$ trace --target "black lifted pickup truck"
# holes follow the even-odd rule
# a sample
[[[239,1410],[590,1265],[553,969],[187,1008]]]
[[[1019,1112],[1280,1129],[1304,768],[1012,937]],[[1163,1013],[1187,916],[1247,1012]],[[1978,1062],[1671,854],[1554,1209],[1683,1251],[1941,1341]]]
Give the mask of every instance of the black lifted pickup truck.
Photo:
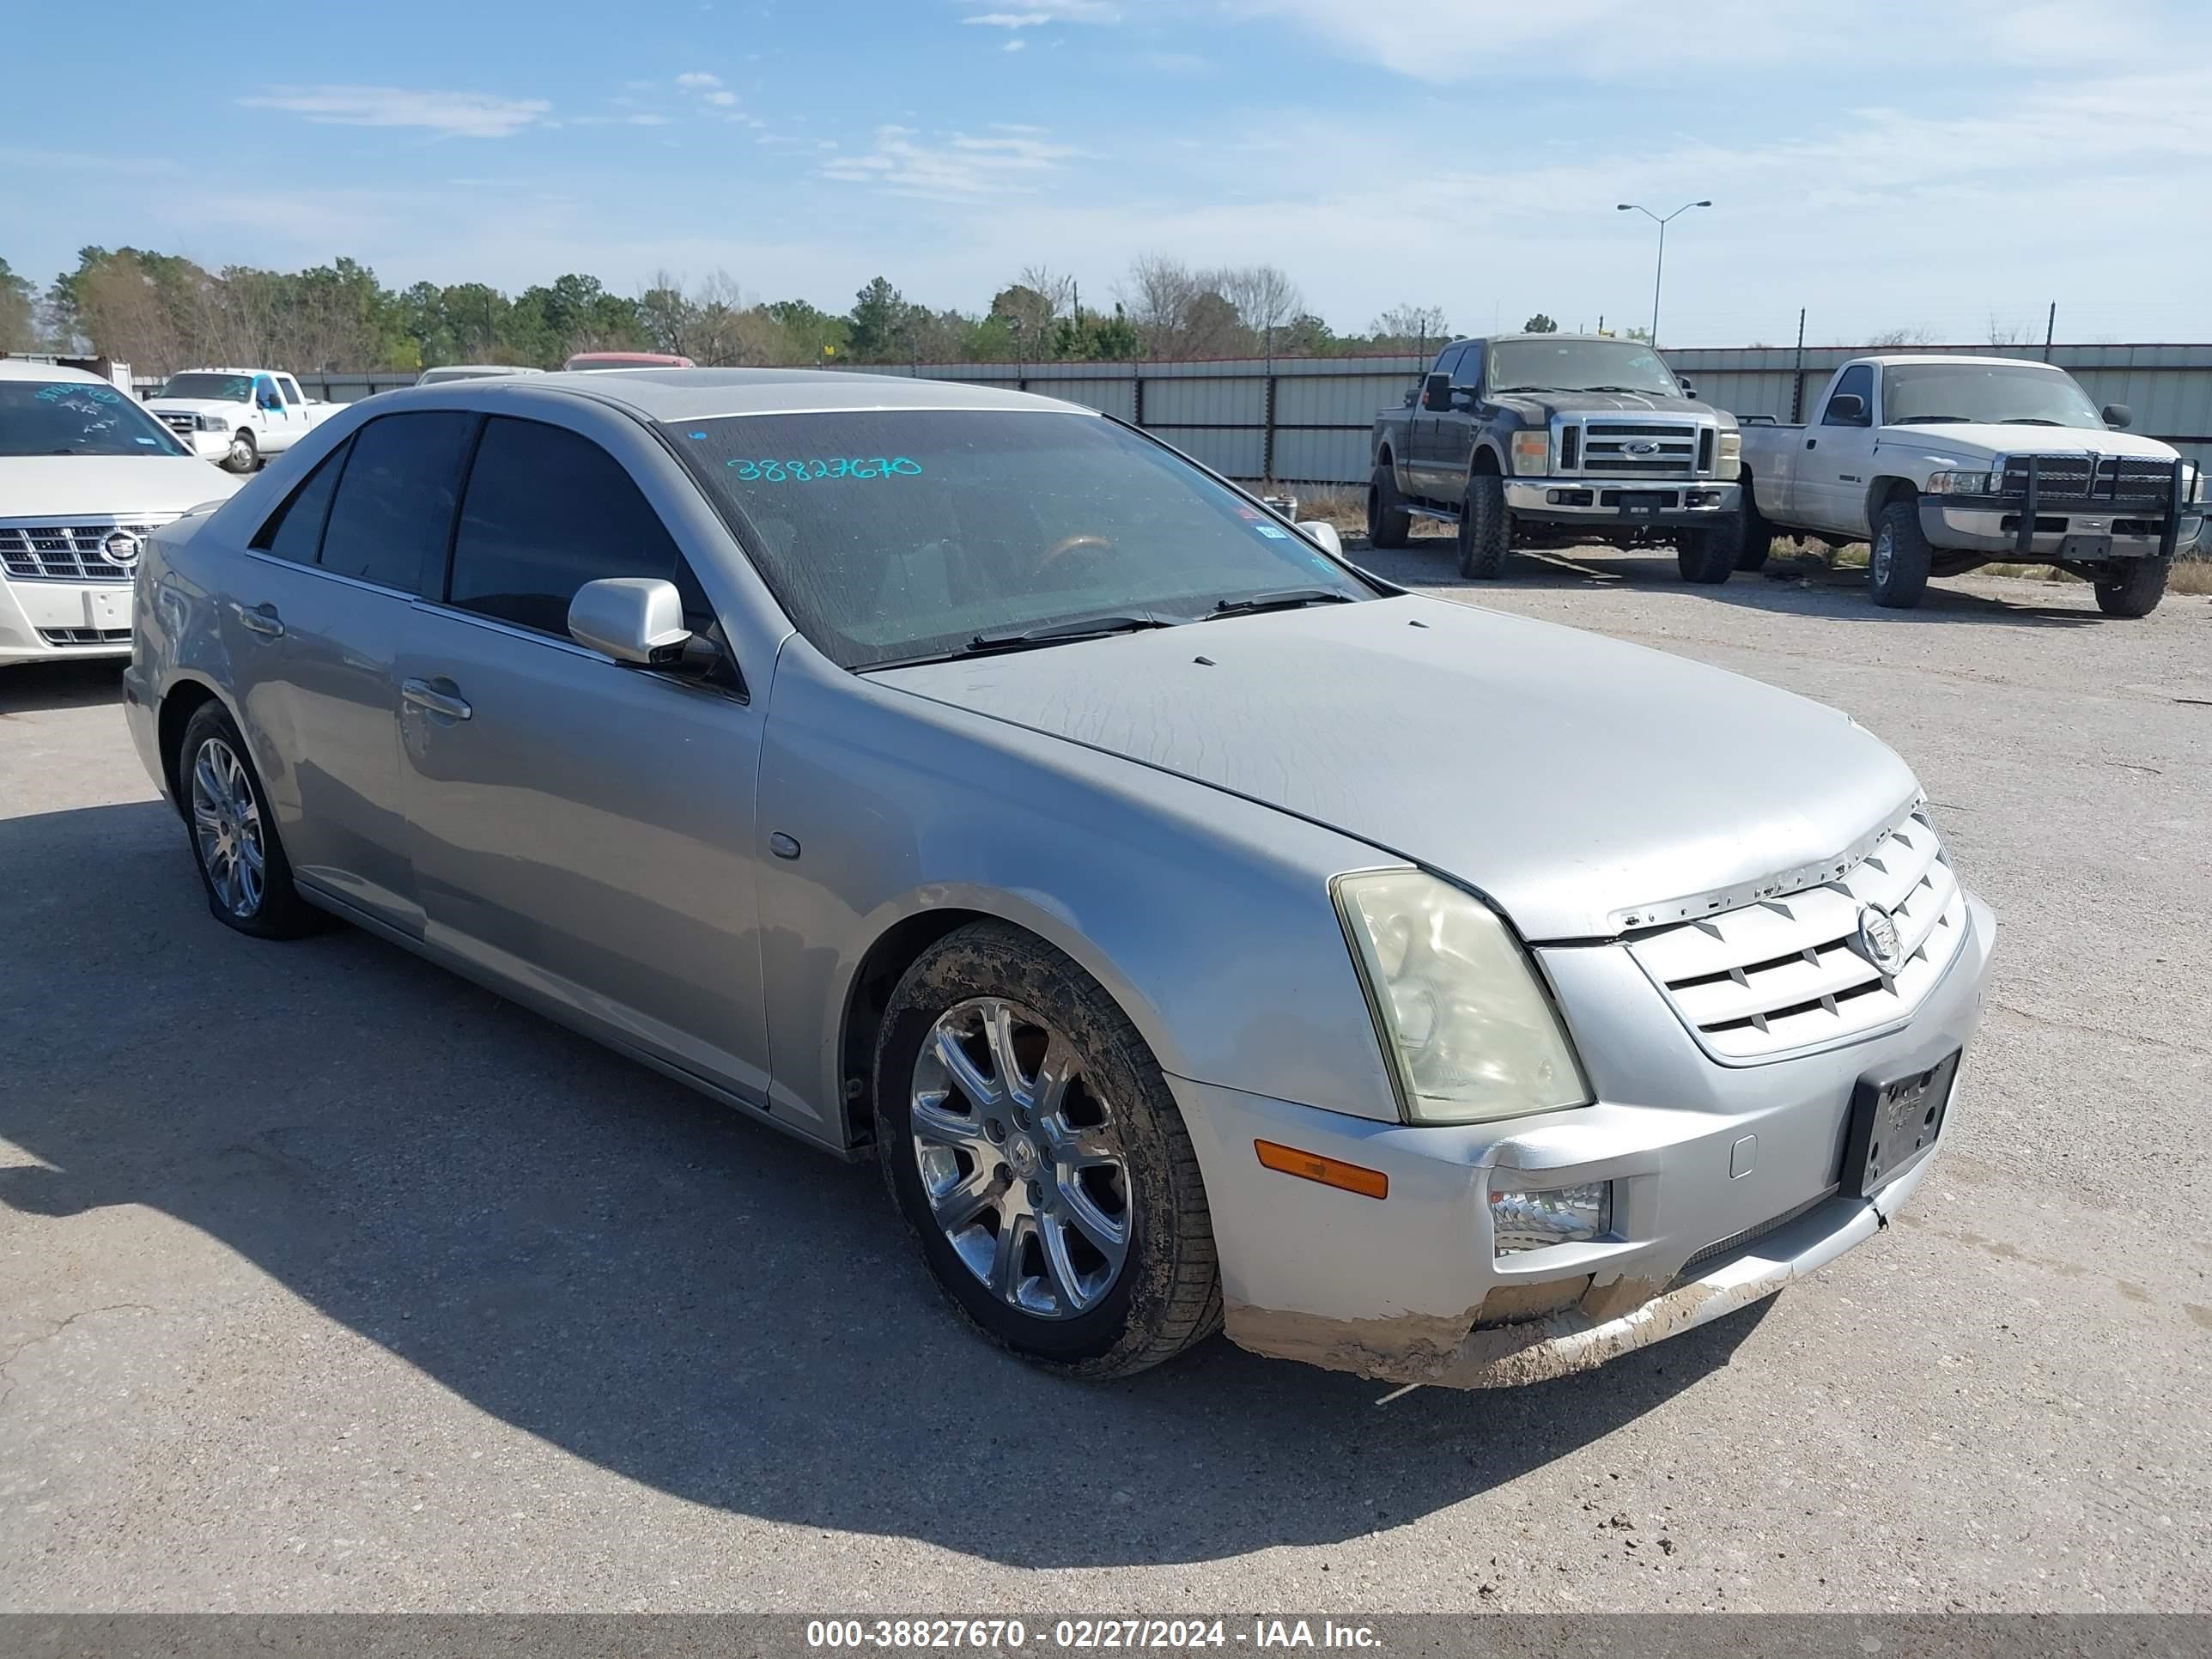
[[[1634,340],[1547,332],[1455,341],[1441,350],[1419,391],[1376,417],[1367,520],[1370,543],[1383,549],[1404,546],[1413,514],[1455,523],[1462,575],[1497,579],[1514,546],[1672,544],[1686,580],[1721,583],[1737,568],[1743,544],[1737,481],[1741,438],[1734,416],[1697,400],[1651,348]]]

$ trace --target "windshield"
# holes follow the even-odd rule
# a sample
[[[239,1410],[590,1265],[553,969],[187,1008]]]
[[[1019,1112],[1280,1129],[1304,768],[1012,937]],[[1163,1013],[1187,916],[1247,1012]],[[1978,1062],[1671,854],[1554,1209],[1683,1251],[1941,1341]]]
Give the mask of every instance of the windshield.
[[[249,399],[253,377],[245,374],[208,373],[185,373],[172,377],[160,395],[165,398],[222,400],[244,402]]]
[[[1006,410],[877,411],[725,417],[669,425],[668,433],[732,525],[794,623],[823,653],[848,669],[957,653],[984,636],[1106,618],[1139,624],[1189,622],[1212,614],[1224,600],[1372,599],[1375,591],[1302,538],[1154,442],[1098,417]]]
[[[2081,386],[2063,371],[2024,365],[1944,363],[1893,366],[1883,370],[1883,417],[1885,424],[1972,422],[2045,424],[2101,429],[2106,423]]]
[[[1505,341],[1492,344],[1485,389],[1491,395],[1520,390],[1574,392],[1605,390],[1673,397],[1682,395],[1673,374],[1650,348],[1635,342],[1569,337]]]
[[[82,381],[40,382],[0,380],[0,456],[78,455],[181,455],[188,453],[159,422],[128,395],[110,386]]]

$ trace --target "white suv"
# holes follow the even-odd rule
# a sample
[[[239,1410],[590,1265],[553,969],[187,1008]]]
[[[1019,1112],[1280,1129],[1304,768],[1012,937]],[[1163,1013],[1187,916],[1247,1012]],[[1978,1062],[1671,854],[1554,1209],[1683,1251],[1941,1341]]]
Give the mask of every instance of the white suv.
[[[238,482],[198,459],[129,395],[89,373],[52,365],[0,361],[0,665],[77,657],[125,657],[130,653],[132,578],[142,542],[151,529],[235,491]]]

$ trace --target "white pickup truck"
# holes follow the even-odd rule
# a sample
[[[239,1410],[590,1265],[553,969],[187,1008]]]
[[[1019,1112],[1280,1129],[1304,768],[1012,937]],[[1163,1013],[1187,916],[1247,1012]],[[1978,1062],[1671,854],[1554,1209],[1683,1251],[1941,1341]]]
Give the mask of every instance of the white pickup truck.
[[[2131,415],[2124,404],[2098,408],[2066,372],[2042,362],[1988,356],[1883,354],[1855,358],[1838,369],[1818,402],[1815,424],[1784,426],[1761,416],[1741,416],[1741,503],[1746,534],[1739,568],[1758,568],[1777,534],[1807,534],[1835,544],[1869,540],[1870,589],[1877,605],[1905,609],[1919,604],[1929,577],[1957,575],[1996,560],[2052,564],[2091,582],[2105,614],[2141,617],[2159,604],[2176,549],[2195,540],[2201,519],[2199,473],[2167,444],[2124,433]]]
[[[266,456],[283,452],[343,405],[307,398],[291,374],[264,369],[228,368],[186,371],[173,376],[147,407],[200,456],[237,473],[252,473]]]

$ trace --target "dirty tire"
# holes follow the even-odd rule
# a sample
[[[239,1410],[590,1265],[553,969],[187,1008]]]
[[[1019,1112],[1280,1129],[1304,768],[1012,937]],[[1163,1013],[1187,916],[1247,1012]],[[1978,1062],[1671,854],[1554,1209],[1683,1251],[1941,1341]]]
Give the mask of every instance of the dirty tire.
[[[1875,604],[1884,608],[1911,609],[1921,603],[1931,573],[1934,552],[1923,531],[1916,501],[1893,501],[1879,516],[1869,554],[1869,587]]]
[[[252,474],[259,464],[257,441],[250,430],[240,428],[234,435],[231,444],[222,464],[224,470],[239,474]]]
[[[2107,580],[2100,577],[2094,585],[2095,599],[2102,613],[2115,617],[2138,618],[2148,615],[2159,605],[2166,588],[2171,561],[2164,558],[2151,557],[2131,561],[2118,568],[2116,580]]]
[[[185,730],[177,769],[179,804],[188,839],[211,914],[226,926],[252,938],[275,940],[298,939],[325,929],[332,919],[302,899],[296,888],[267,798],[242,736],[222,703],[210,699],[193,714]],[[193,795],[194,771],[211,742],[219,744],[240,763],[244,781],[258,811],[263,848],[262,894],[252,915],[239,915],[219,895],[195,825]]]
[[[1394,467],[1388,464],[1380,464],[1372,471],[1367,499],[1366,517],[1368,540],[1372,548],[1395,549],[1405,547],[1410,537],[1411,519],[1396,485]]]
[[[1740,543],[1735,567],[1737,571],[1749,573],[1763,570],[1769,559],[1777,532],[1758,507],[1749,472],[1745,471],[1740,477]]]
[[[1684,531],[1678,542],[1678,570],[1684,581],[1698,585],[1717,585],[1726,582],[1739,568],[1741,520],[1732,517],[1711,526]]]
[[[1128,1376],[1169,1359],[1220,1328],[1222,1311],[1218,1261],[1203,1183],[1188,1133],[1148,1045],[1106,991],[1066,955],[1010,924],[985,921],[958,928],[927,951],[900,981],[890,1000],[876,1051],[874,1078],[879,1162],[887,1186],[942,1291],[982,1334],[1027,1360],[1065,1375],[1095,1380]],[[1001,998],[1031,1010],[1073,1045],[1088,1081],[1100,1091],[1118,1128],[1127,1164],[1130,1237],[1119,1275],[1096,1306],[1066,1317],[1044,1317],[1011,1307],[970,1271],[932,1212],[922,1183],[912,1123],[912,1093],[916,1062],[939,1017],[970,999]]]
[[[1506,506],[1503,477],[1493,473],[1470,474],[1456,534],[1460,574],[1469,580],[1498,580],[1503,574],[1510,546],[1510,518]]]

